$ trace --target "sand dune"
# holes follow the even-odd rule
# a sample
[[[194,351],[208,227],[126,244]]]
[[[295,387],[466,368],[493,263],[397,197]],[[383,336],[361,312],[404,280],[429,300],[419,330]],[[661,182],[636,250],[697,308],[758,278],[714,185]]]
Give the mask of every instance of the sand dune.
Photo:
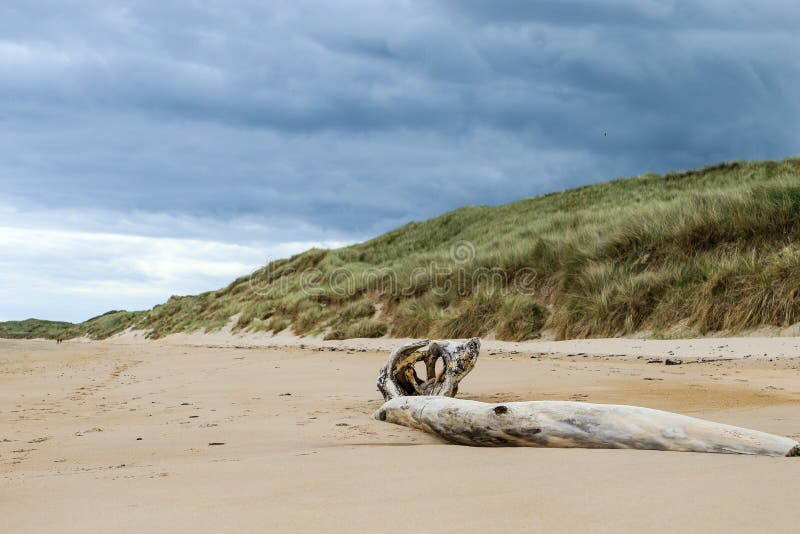
[[[130,334],[105,342],[0,341],[0,510],[4,532],[112,532],[183,531],[200,532],[385,531],[488,532],[508,531],[795,532],[800,519],[800,462],[796,459],[612,450],[480,449],[445,444],[428,435],[370,418],[381,402],[373,381],[392,340],[329,342],[283,338],[234,338],[228,335],[174,337],[161,342],[146,342]],[[475,371],[463,382],[460,396],[487,401],[557,399],[633,404],[669,410],[799,438],[800,434],[800,338],[714,339],[672,341],[600,340],[514,344],[487,341]],[[663,358],[683,361],[682,365],[663,365]]]

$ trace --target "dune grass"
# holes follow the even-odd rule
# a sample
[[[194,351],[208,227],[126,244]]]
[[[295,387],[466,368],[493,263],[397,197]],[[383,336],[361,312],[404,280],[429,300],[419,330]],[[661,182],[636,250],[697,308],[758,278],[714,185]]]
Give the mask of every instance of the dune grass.
[[[0,338],[23,339],[55,339],[63,336],[64,332],[68,329],[74,326],[73,323],[57,321],[51,321],[35,319],[34,318],[18,321],[14,321],[0,322]]]
[[[551,332],[558,338],[621,336],[647,331],[660,335],[678,328],[689,335],[722,331],[731,333],[762,326],[787,326],[800,321],[800,159],[792,158],[777,162],[734,162],[664,175],[648,174],[531,198],[496,207],[469,206],[426,221],[410,223],[367,242],[336,250],[312,250],[271,264],[218,290],[194,296],[175,297],[145,313],[117,317],[112,328],[77,326],[70,332],[101,336],[127,325],[148,330],[154,339],[175,332],[217,329],[236,316],[235,331],[279,331],[289,327],[298,334],[319,334],[332,339],[389,335],[400,337],[463,337],[483,334],[517,342]]]
[[[122,332],[145,315],[145,312],[131,312],[123,310],[113,310],[105,313],[99,316],[92,318],[65,331],[64,336],[70,338],[85,336],[94,339],[103,339]]]

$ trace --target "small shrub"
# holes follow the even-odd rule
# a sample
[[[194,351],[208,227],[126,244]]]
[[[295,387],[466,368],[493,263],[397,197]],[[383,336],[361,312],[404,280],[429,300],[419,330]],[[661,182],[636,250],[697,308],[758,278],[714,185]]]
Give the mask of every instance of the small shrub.
[[[721,264],[718,271],[696,292],[689,323],[703,332],[724,331],[735,333],[747,328],[754,328],[762,325],[787,326],[800,322],[800,250],[786,248],[773,255],[760,256],[755,253],[734,256]]]
[[[485,335],[495,327],[496,321],[495,315],[501,305],[500,293],[495,292],[479,293],[465,299],[433,326],[433,336],[447,338],[464,338]]]
[[[592,265],[571,280],[574,285],[550,320],[550,324],[556,331],[559,338],[620,336],[632,333],[641,328],[654,312],[660,300],[670,287],[670,272],[651,272],[637,273],[634,267],[603,263]]]
[[[388,331],[388,326],[386,323],[372,319],[363,319],[352,325],[347,331],[347,338],[375,338],[384,336]]]
[[[522,295],[513,295],[505,299],[498,313],[497,326],[495,332],[497,339],[509,341],[522,341],[539,337],[549,314],[548,310],[533,298]]]
[[[338,312],[338,317],[340,321],[349,322],[358,319],[372,317],[375,313],[376,309],[374,304],[368,300],[360,300],[347,305]]]
[[[387,334],[388,330],[388,326],[386,323],[372,319],[363,319],[348,326],[339,325],[332,328],[325,336],[325,340],[335,340],[357,338],[374,338],[381,337]]]
[[[291,325],[291,320],[285,317],[279,316],[273,316],[263,323],[265,331],[270,331],[275,334],[284,330]]]
[[[423,338],[429,336],[432,328],[436,322],[442,319],[444,311],[431,295],[403,302],[395,309],[392,318],[391,335],[395,337],[416,337]]]
[[[318,306],[311,307],[300,313],[293,322],[292,327],[295,334],[299,335],[303,335],[310,332],[317,327],[321,325],[325,317],[325,312],[323,308]]]

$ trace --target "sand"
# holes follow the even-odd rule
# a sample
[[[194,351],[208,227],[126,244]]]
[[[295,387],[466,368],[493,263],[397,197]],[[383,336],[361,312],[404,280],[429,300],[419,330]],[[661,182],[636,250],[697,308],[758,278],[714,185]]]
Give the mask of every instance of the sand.
[[[622,450],[483,449],[449,445],[421,432],[373,420],[370,415],[381,403],[373,382],[392,339],[331,342],[284,337],[180,336],[156,343],[131,333],[106,342],[0,341],[0,531],[5,532],[517,532],[796,532],[800,523],[800,459]],[[490,401],[556,399],[633,404],[673,411],[800,438],[800,338],[715,339],[650,341],[632,339],[510,344],[487,341],[475,371],[463,381],[460,397]],[[680,365],[663,365],[664,357],[684,362]]]

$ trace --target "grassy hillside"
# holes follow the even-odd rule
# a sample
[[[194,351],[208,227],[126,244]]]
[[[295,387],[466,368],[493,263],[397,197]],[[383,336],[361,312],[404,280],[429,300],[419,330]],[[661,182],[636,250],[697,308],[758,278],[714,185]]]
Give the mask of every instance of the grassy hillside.
[[[71,338],[85,336],[94,339],[103,339],[123,331],[134,324],[147,313],[142,311],[130,312],[123,310],[113,310],[79,324],[73,325],[64,332],[64,337]]]
[[[0,338],[20,338],[31,339],[38,338],[51,339],[62,338],[67,339],[84,336],[96,339],[103,339],[123,331],[147,313],[142,311],[137,312],[119,311],[115,310],[108,312],[79,324],[66,322],[31,319],[16,321],[0,322]]]
[[[26,319],[28,320],[0,322],[0,338],[8,338],[27,339],[38,338],[55,339],[63,334],[66,329],[76,326],[71,323],[67,322],[39,320],[37,319]]]
[[[370,241],[337,250],[313,250],[271,264],[218,290],[194,296],[175,297],[145,313],[112,312],[99,327],[97,318],[72,328],[69,335],[106,336],[130,326],[147,329],[155,339],[175,332],[220,328],[237,315],[236,331],[279,331],[290,326],[297,334],[322,334],[329,338],[384,336],[449,337],[495,334],[499,339],[518,340],[534,338],[549,329],[557,338],[619,336],[647,330],[655,335],[688,335],[719,331],[735,332],[764,325],[787,326],[800,320],[800,158],[775,162],[736,162],[665,175],[648,174],[531,198],[498,207],[469,206],[423,222],[413,222]]]

